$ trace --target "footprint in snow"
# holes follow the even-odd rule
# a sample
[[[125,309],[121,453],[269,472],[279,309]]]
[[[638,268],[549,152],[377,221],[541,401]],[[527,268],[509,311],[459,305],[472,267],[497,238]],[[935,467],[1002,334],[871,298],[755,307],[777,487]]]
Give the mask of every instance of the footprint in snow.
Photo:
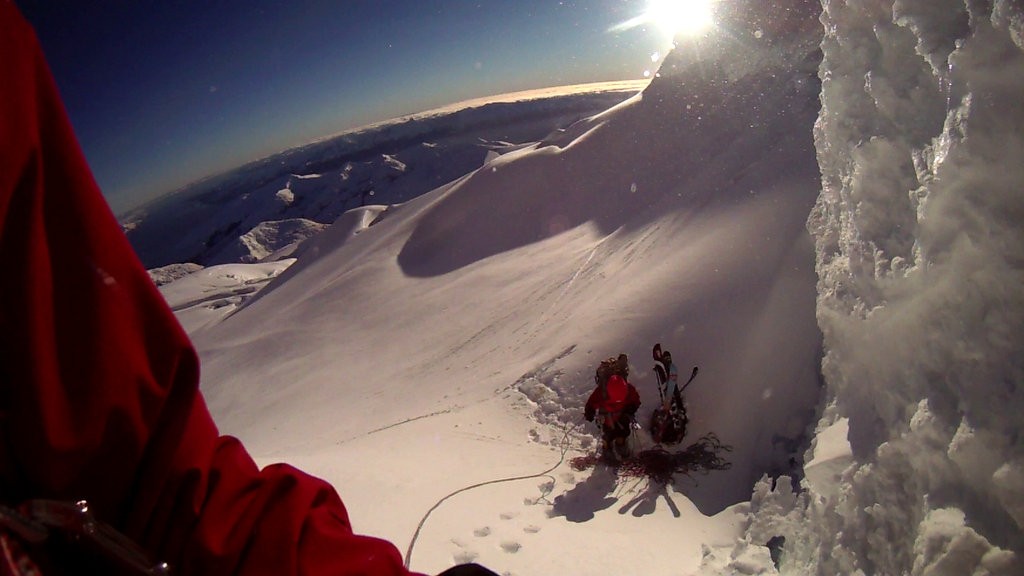
[[[473,532],[476,537],[485,537],[491,534],[491,528],[486,526],[484,527],[478,528]]]
[[[453,555],[453,559],[456,564],[464,564],[471,563],[477,560],[480,555],[474,551],[468,550],[461,550]]]
[[[517,542],[511,541],[501,542],[501,547],[505,552],[510,553],[516,553],[520,550],[522,546]]]

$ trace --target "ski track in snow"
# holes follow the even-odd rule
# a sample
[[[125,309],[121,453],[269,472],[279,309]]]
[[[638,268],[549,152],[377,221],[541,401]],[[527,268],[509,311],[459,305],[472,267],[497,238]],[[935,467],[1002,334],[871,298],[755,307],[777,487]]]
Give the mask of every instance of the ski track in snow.
[[[445,409],[409,418],[370,430],[360,435],[338,441],[336,445],[341,445],[420,420],[459,412],[467,408],[499,399],[510,399],[509,392],[519,392],[522,398],[518,401],[513,400],[513,404],[523,407],[523,401],[528,402],[534,406],[531,416],[540,425],[547,428],[552,438],[546,441],[542,439],[540,432],[535,428],[530,431],[531,440],[543,444],[555,446],[565,441],[567,424],[572,424],[574,414],[580,414],[583,404],[565,398],[551,385],[561,377],[562,372],[557,370],[548,374],[558,361],[571,355],[577,348],[574,344],[548,361],[520,377],[516,382],[495,391],[495,396],[464,405],[453,405]],[[495,440],[491,438],[479,437],[482,439]],[[556,437],[563,437],[560,442]]]
[[[377,433],[391,429],[420,420],[445,414],[449,414],[461,410],[465,406],[454,406],[446,409],[433,412],[410,418],[370,430],[363,434],[342,440],[338,441],[335,445],[340,445],[364,438]]]
[[[585,260],[579,267],[567,283],[563,287],[557,296],[549,306],[547,310],[541,315],[542,321],[546,320],[549,314],[568,292],[582,273],[593,259],[597,252],[603,242],[603,240],[594,246]]]

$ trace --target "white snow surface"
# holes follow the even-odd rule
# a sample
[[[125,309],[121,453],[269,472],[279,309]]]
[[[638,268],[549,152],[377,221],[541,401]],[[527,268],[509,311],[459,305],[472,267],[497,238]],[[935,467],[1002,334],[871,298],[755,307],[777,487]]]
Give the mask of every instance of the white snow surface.
[[[240,437],[260,464],[286,461],[331,482],[343,497],[356,531],[390,539],[416,570],[432,574],[460,562],[476,561],[502,574],[909,574],[930,576],[1020,574],[1024,519],[1024,444],[1021,440],[1024,318],[1024,103],[1024,11],[1018,2],[934,0],[825,1],[811,13],[775,10],[790,17],[679,45],[644,93],[534,144],[489,157],[481,168],[402,204],[359,208],[297,248],[293,260],[209,267],[161,287],[201,353],[203,390],[222,432]],[[649,350],[660,340],[684,372],[701,367],[686,395],[692,420],[689,440],[711,431],[732,447],[731,468],[660,485],[599,469],[573,471],[568,459],[595,450],[596,428],[580,419],[598,361],[625,351],[642,398],[641,422],[657,402]],[[652,444],[641,432],[636,448]]]

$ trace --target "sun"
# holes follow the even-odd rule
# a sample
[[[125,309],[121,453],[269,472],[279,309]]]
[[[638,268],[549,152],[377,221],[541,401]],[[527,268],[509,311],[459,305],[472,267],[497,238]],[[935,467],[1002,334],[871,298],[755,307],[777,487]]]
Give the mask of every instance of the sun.
[[[695,36],[703,33],[712,26],[714,13],[712,5],[714,0],[648,0],[648,5],[644,19],[660,28],[671,37],[682,36]]]
[[[647,0],[646,7],[642,13],[626,21],[616,24],[608,29],[609,32],[620,32],[638,28],[650,30],[655,28],[670,41],[689,36],[694,37],[703,35],[714,27],[716,6],[721,0]]]

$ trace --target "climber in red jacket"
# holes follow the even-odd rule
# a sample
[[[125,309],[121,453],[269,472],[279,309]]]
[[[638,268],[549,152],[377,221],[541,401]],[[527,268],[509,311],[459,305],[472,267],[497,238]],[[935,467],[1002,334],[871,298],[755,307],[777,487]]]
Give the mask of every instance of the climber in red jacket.
[[[354,534],[341,500],[329,484],[282,463],[259,470],[238,440],[219,434],[198,388],[198,361],[192,345],[137,258],[102,197],[79,148],[34,33],[11,1],[0,0],[0,263],[0,513],[0,536],[24,537],[9,513],[41,499],[63,502],[87,501],[89,514],[137,544],[150,559],[167,562],[173,574],[243,575],[344,574],[407,575],[400,552],[388,541]],[[492,574],[466,565],[460,573]]]
[[[592,421],[598,415],[602,433],[602,451],[605,456],[617,460],[629,456],[628,441],[635,415],[641,404],[640,398],[636,389],[628,380],[628,360],[625,354],[621,354],[617,359],[604,362],[599,367],[595,376],[596,387],[588,398],[584,411],[585,420]]]

